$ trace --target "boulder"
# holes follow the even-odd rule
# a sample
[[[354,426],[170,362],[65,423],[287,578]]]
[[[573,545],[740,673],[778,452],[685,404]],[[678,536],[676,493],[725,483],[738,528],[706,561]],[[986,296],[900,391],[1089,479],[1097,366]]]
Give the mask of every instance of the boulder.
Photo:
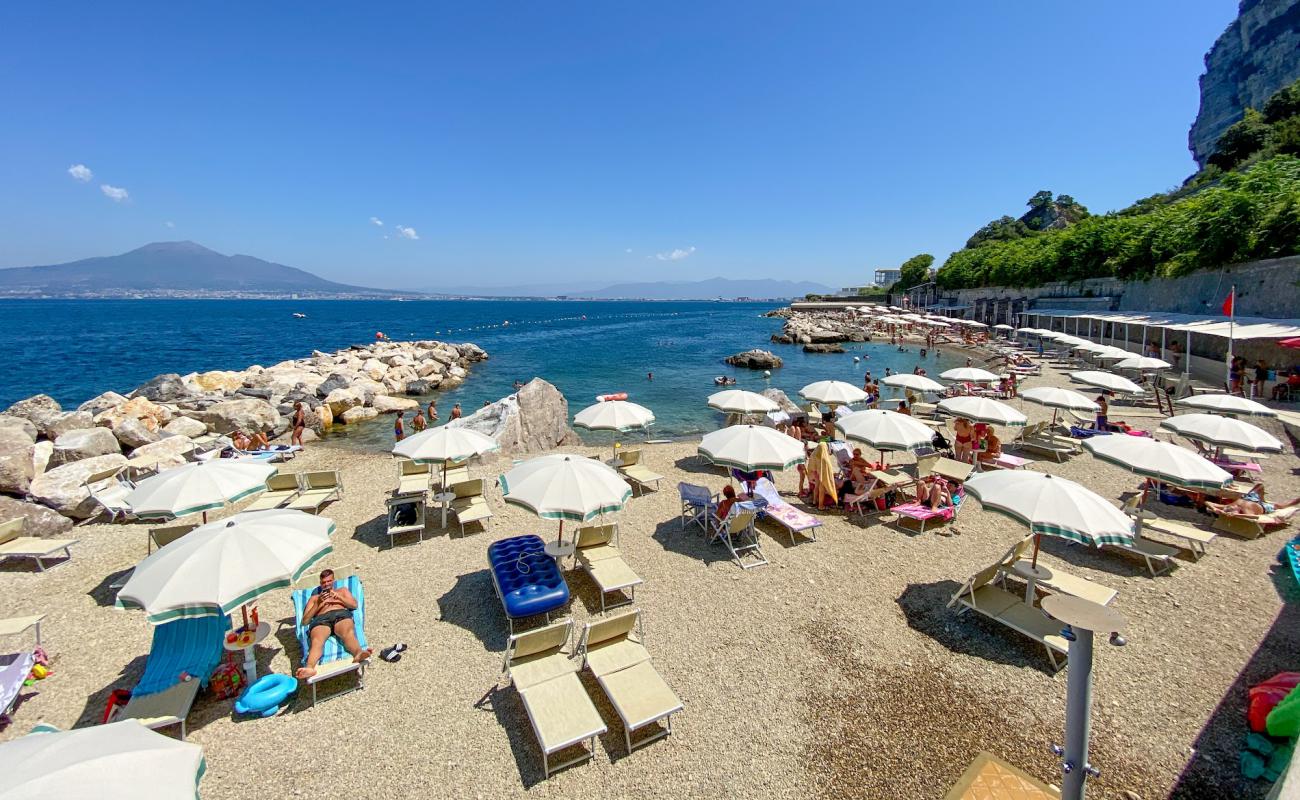
[[[420,402],[411,399],[387,396],[375,396],[372,408],[379,413],[395,413],[401,411],[408,411],[420,408]]]
[[[26,494],[31,481],[36,474],[34,464],[34,443],[21,428],[0,428],[0,491],[21,496]]]
[[[93,415],[97,415],[104,411],[127,402],[128,398],[116,392],[109,391],[101,394],[94,398],[83,403],[78,407],[77,411],[87,411]]]
[[[387,366],[381,361],[375,358],[369,358],[362,365],[362,371],[372,380],[379,381],[383,378],[387,371]]]
[[[348,387],[351,382],[347,377],[337,372],[333,372],[317,386],[316,393],[320,398],[327,398],[330,393],[336,389],[343,389]]]
[[[234,393],[241,396],[250,397],[263,400],[270,400],[274,393],[268,385],[267,387],[241,387]]]
[[[21,417],[6,415],[0,415],[0,431],[11,430],[22,432],[28,439],[34,441],[40,432],[31,421]]]
[[[125,403],[102,412],[94,417],[94,424],[114,429],[122,421],[130,419],[138,420],[150,430],[157,431],[173,419],[172,411],[143,397],[136,397]]]
[[[468,428],[495,438],[504,453],[528,453],[548,451],[560,446],[580,444],[581,440],[568,424],[569,420],[567,399],[555,386],[540,378],[535,378],[516,393],[480,409],[473,414],[448,423],[449,426]]]
[[[358,392],[362,398],[364,403],[368,405],[372,403],[375,397],[388,394],[389,392],[383,384],[363,377],[355,380],[349,390]]]
[[[325,398],[325,403],[336,418],[352,408],[364,404],[364,396],[360,391],[352,388],[339,388],[330,392]]]
[[[726,357],[725,362],[732,365],[754,369],[772,369],[781,367],[783,363],[781,359],[771,352],[758,349],[751,350]]]
[[[121,454],[121,446],[112,431],[102,426],[68,431],[55,440],[50,462],[58,467],[82,460],[110,454]]]
[[[54,443],[49,441],[38,441],[33,446],[33,477],[38,476],[46,471],[53,453]]]
[[[161,432],[167,436],[176,437],[194,438],[207,433],[207,426],[200,421],[186,417],[176,417],[162,428]]]
[[[434,384],[427,380],[423,379],[412,380],[407,382],[405,388],[405,393],[411,395],[422,395],[429,394],[434,388]]]
[[[48,419],[62,412],[61,405],[50,396],[43,394],[38,394],[13,404],[3,413],[6,415],[25,419],[30,422],[39,430]]]
[[[776,388],[766,388],[760,394],[778,403],[780,410],[789,413],[797,413],[801,411],[797,404],[792,401],[784,391]]]
[[[222,392],[231,393],[244,386],[245,375],[240,372],[213,370],[196,375],[193,379],[193,383],[203,390],[209,392]]]
[[[89,428],[94,426],[93,416],[90,412],[77,410],[72,412],[62,412],[46,417],[41,426],[41,434],[51,440],[55,440],[62,434],[72,430]]]
[[[28,493],[36,501],[74,519],[87,519],[95,513],[96,506],[85,483],[88,478],[109,473],[114,470],[125,466],[127,460],[121,453],[96,456],[56,467],[33,479]]]
[[[804,352],[811,353],[818,353],[827,354],[842,353],[846,352],[841,345],[834,343],[824,343],[822,344],[805,344],[802,348]]]
[[[194,443],[187,438],[179,436],[173,436],[140,446],[130,452],[130,459],[143,458],[145,462],[156,461],[161,470],[186,463],[185,454],[195,449]]]
[[[135,448],[158,441],[161,437],[157,429],[151,430],[142,419],[127,418],[120,421],[111,431],[121,445],[127,449]]]
[[[196,417],[215,433],[229,433],[239,430],[247,432],[260,432],[273,431],[283,427],[283,419],[273,406],[262,400],[250,399],[228,400],[214,404],[203,411],[196,412]]]
[[[182,377],[176,373],[168,373],[157,376],[134,390],[131,395],[132,398],[144,398],[154,402],[175,402],[188,397],[194,393],[185,383]]]
[[[379,412],[374,407],[356,406],[346,410],[342,414],[334,419],[345,424],[352,424],[379,416]]]
[[[489,356],[484,350],[475,344],[471,343],[463,343],[455,347],[459,356],[469,362],[475,362],[487,360]]]
[[[23,500],[0,496],[0,521],[7,521],[23,517],[26,521],[22,535],[42,538],[57,538],[69,532],[73,527],[73,521],[44,506]]]
[[[440,376],[445,368],[442,364],[436,361],[431,360],[421,363],[416,369],[416,374],[423,379],[428,379]]]
[[[307,416],[308,426],[319,433],[322,433],[333,426],[334,418],[333,414],[328,404],[323,404],[308,412]]]

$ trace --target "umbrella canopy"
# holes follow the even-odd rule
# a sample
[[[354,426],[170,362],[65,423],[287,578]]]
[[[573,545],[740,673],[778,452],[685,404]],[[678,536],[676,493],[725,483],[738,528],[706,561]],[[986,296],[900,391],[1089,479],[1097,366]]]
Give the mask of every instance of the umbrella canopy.
[[[202,746],[189,742],[179,741],[151,730],[135,719],[126,719],[118,722],[63,731],[44,725],[37,726],[32,733],[0,745],[0,800],[14,800],[40,797],[51,798],[95,797],[104,799],[167,800],[198,796],[197,788],[206,768]]]
[[[1134,356],[1132,352],[1113,346],[1106,346],[1105,350],[1096,351],[1093,357],[1099,361],[1118,361],[1125,360]]]
[[[713,394],[708,397],[708,406],[716,410],[728,413],[738,413],[742,414],[761,413],[778,410],[780,407],[778,403],[758,393],[742,390],[725,390]]]
[[[151,623],[158,624],[184,617],[214,616],[228,613],[270,591],[290,586],[309,568],[333,549],[329,539],[335,528],[333,521],[298,511],[277,509],[239,514],[207,524],[154,552],[139,564],[117,596],[118,608],[144,608]]]
[[[828,380],[815,382],[804,387],[798,393],[808,400],[829,405],[845,405],[863,401],[866,397],[866,393],[854,385],[841,381]]]
[[[1097,343],[1086,341],[1082,343],[1074,345],[1071,349],[1076,351],[1098,353],[1106,352],[1110,350],[1110,346],[1104,345]]]
[[[277,473],[278,469],[270,464],[215,459],[208,461],[182,465],[144,480],[123,500],[139,517],[179,517],[194,513],[217,509],[265,489],[266,480]]]
[[[948,370],[940,374],[941,378],[952,381],[982,383],[995,382],[1001,379],[998,375],[983,369],[972,367],[961,367]]]
[[[698,452],[716,464],[733,467],[749,472],[766,469],[782,470],[806,460],[802,443],[771,428],[751,425],[736,425],[706,434],[698,447]]]
[[[1024,391],[1020,395],[1023,399],[1053,408],[1089,412],[1097,412],[1100,406],[1091,399],[1076,391],[1057,387],[1044,386],[1034,388]]]
[[[444,464],[461,462],[478,455],[498,450],[500,445],[493,438],[467,428],[444,425],[420,432],[404,439],[391,450],[394,455],[411,459],[418,463]]]
[[[1143,371],[1157,371],[1169,369],[1173,366],[1169,363],[1157,358],[1137,356],[1133,356],[1122,360],[1115,364],[1113,368],[1120,369],[1131,369]]]
[[[988,327],[986,324],[973,320],[958,320],[959,324],[975,328],[981,328]]]
[[[892,387],[907,389],[923,392],[945,392],[947,387],[925,376],[908,373],[889,375],[881,380],[882,384]]]
[[[1120,393],[1143,394],[1145,389],[1126,378],[1112,373],[1093,370],[1069,373],[1069,377],[1076,382]]]
[[[999,470],[978,473],[967,480],[965,486],[984,506],[1012,517],[1028,525],[1034,535],[1050,535],[1088,545],[1131,544],[1134,537],[1134,522],[1117,507],[1096,493],[1077,483],[1057,476],[1026,470]]]
[[[992,326],[997,330],[1007,331],[1014,330],[1012,326],[1004,323]]]
[[[621,510],[633,493],[621,475],[603,462],[580,455],[552,454],[531,459],[515,466],[499,478],[505,502],[526,508],[543,519],[566,520],[584,522],[606,513]]]
[[[655,416],[650,410],[637,404],[626,401],[607,401],[597,403],[581,411],[575,417],[573,425],[590,430],[605,430],[623,432],[643,428],[654,422]]]
[[[952,326],[948,323],[937,320],[926,319],[928,320],[923,320],[923,324],[934,327],[939,328],[946,328]]]
[[[1164,420],[1160,424],[1161,428],[1173,431],[1187,438],[1201,441],[1220,447],[1232,447],[1256,453],[1281,453],[1284,443],[1257,426],[1231,417],[1204,413],[1181,414]]]
[[[1276,411],[1260,403],[1240,396],[1225,394],[1203,394],[1177,400],[1176,405],[1195,409],[1215,412],[1223,414],[1254,416],[1277,417]]]
[[[836,427],[844,432],[847,439],[865,443],[879,450],[910,450],[929,445],[935,434],[930,428],[910,416],[882,409],[871,409],[857,412],[836,421]]]
[[[1187,448],[1145,437],[1121,435],[1091,437],[1083,442],[1084,447],[1101,459],[1123,467],[1142,476],[1185,487],[1205,489],[1220,489],[1232,483],[1231,474]]]
[[[990,398],[972,396],[945,398],[936,405],[940,411],[977,422],[1008,426],[1024,426],[1028,420],[1024,414],[1007,404]]]

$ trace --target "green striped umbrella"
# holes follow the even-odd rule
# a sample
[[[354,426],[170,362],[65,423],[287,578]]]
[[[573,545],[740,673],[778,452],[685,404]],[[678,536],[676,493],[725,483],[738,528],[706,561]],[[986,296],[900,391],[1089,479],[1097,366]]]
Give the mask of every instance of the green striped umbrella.
[[[168,469],[143,481],[125,497],[124,501],[138,517],[174,518],[221,508],[265,489],[266,481],[279,470],[270,464],[221,459],[214,459]]]
[[[698,452],[716,464],[735,468],[748,472],[763,470],[782,470],[806,461],[803,443],[772,428],[752,425],[734,425],[704,435],[698,447]]]
[[[1224,488],[1232,482],[1232,475],[1190,449],[1146,437],[1113,434],[1102,436],[1095,436],[1083,442],[1084,447],[1098,458],[1125,468],[1139,475],[1183,487],[1208,490]]]
[[[526,508],[541,518],[560,521],[559,533],[562,538],[563,521],[585,522],[604,514],[621,510],[632,495],[631,488],[619,473],[601,461],[579,455],[553,454],[537,457],[521,463],[498,477],[504,499],[508,503]]]

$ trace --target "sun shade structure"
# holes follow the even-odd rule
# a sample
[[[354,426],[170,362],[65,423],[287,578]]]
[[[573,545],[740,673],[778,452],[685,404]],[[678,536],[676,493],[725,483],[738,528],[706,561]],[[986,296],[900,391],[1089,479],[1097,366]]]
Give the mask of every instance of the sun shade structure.
[[[603,462],[580,455],[552,454],[530,459],[515,466],[499,478],[504,501],[527,509],[542,519],[585,522],[603,514],[621,510],[632,495],[632,490],[620,474]]]
[[[645,428],[654,422],[655,416],[649,409],[629,401],[608,401],[596,403],[575,415],[574,426],[590,430],[602,430],[624,432]]]
[[[170,518],[217,509],[264,490],[267,479],[276,474],[278,468],[268,464],[216,459],[210,461],[187,464],[168,470],[144,480],[123,499],[136,516]]]
[[[1225,394],[1203,394],[1180,399],[1175,402],[1176,406],[1233,415],[1248,416],[1276,417],[1277,413],[1274,409],[1252,400],[1240,396]]]
[[[882,379],[881,384],[897,388],[910,389],[915,391],[936,393],[946,391],[947,387],[925,376],[907,373],[888,376]]]
[[[237,514],[202,526],[158,550],[140,562],[117,596],[118,608],[143,608],[152,624],[161,624],[178,618],[225,615],[271,591],[291,586],[302,574],[333,549],[329,538],[336,527],[331,520],[294,510],[276,509]]]
[[[837,420],[836,427],[844,433],[847,439],[864,443],[879,450],[899,450],[908,451],[930,445],[935,433],[927,426],[910,416],[882,409],[870,409],[853,413]]]
[[[1255,425],[1227,416],[1203,413],[1192,413],[1175,416],[1161,421],[1160,428],[1175,432],[1184,437],[1204,442],[1220,448],[1229,447],[1256,453],[1281,453],[1284,447],[1280,440]]]
[[[960,382],[985,383],[1000,381],[1000,376],[983,369],[972,367],[960,367],[958,368],[950,369],[940,374],[940,378],[951,381]]]
[[[1143,394],[1145,390],[1140,386],[1126,378],[1112,373],[1095,371],[1083,371],[1070,373],[1069,377],[1076,382],[1115,392],[1129,394]]]
[[[489,436],[467,428],[444,425],[417,433],[404,439],[391,450],[394,455],[411,459],[420,464],[435,464],[458,463],[478,455],[498,450],[500,445]]]
[[[842,381],[829,380],[816,382],[803,387],[798,393],[807,400],[828,405],[846,405],[864,401],[867,394],[857,387]]]
[[[1149,357],[1133,356],[1120,361],[1114,365],[1114,369],[1132,369],[1142,371],[1159,371],[1172,368],[1171,364],[1160,359]]]
[[[993,325],[993,328],[997,330],[1008,331],[1014,330],[1012,326],[1004,323]]]
[[[708,397],[708,407],[727,413],[750,414],[764,413],[779,410],[780,406],[777,402],[760,394],[750,391],[733,389],[716,392]]]
[[[970,396],[941,399],[937,406],[940,411],[977,422],[1003,426],[1022,427],[1027,423],[1027,417],[1021,412],[1007,404],[990,398]]]
[[[1083,442],[1083,446],[1098,458],[1122,467],[1142,476],[1184,487],[1199,489],[1221,489],[1232,483],[1232,475],[1189,449],[1149,438],[1123,435],[1094,436]]]
[[[1095,412],[1099,410],[1098,404],[1090,398],[1074,390],[1055,387],[1034,387],[1019,394],[1023,399],[1052,408],[1089,412]]]
[[[178,798],[197,798],[199,783],[205,771],[205,761],[201,745],[177,740],[149,729],[134,718],[62,732],[48,725],[39,725],[29,734],[0,745],[0,800],[27,800],[31,798],[94,798],[101,800],[174,800]]]
[[[749,472],[760,470],[783,470],[805,461],[806,457],[802,443],[771,428],[752,425],[734,425],[706,434],[698,447],[698,452],[716,464],[732,467]]]

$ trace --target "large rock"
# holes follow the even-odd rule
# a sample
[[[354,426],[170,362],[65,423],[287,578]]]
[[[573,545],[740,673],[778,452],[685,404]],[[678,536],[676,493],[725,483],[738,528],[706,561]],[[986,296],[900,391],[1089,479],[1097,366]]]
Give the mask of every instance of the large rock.
[[[195,449],[194,443],[185,437],[173,436],[138,447],[130,453],[130,459],[142,458],[145,463],[156,461],[160,469],[164,469],[186,463],[185,454]]]
[[[761,393],[763,396],[776,402],[779,406],[781,411],[789,413],[796,413],[801,411],[797,404],[792,401],[784,391],[777,388],[766,388]]]
[[[245,375],[240,372],[215,370],[198,374],[193,378],[193,382],[203,390],[209,392],[233,392],[240,388],[244,385]]]
[[[334,419],[344,424],[352,424],[377,417],[379,413],[374,407],[356,406],[345,411],[340,415]]]
[[[264,401],[256,399],[235,399],[217,403],[200,412],[196,412],[196,417],[207,425],[209,429],[217,433],[229,433],[239,430],[250,433],[272,431],[282,427],[284,423],[280,415],[273,406]]]
[[[102,427],[94,427],[68,431],[55,440],[51,461],[56,467],[82,460],[110,454],[120,454],[122,447],[112,431]]]
[[[0,522],[21,518],[26,519],[23,535],[42,538],[57,538],[69,532],[73,526],[73,521],[44,506],[34,503],[3,496],[0,496]]]
[[[111,408],[124,404],[128,402],[128,398],[116,392],[109,391],[101,394],[81,404],[77,410],[89,412],[93,415],[97,415]]]
[[[39,394],[14,403],[4,413],[5,415],[23,418],[30,422],[39,430],[44,425],[46,421],[62,412],[61,405],[50,396],[43,394]]]
[[[349,378],[337,372],[333,372],[317,386],[316,393],[320,398],[327,398],[330,393],[337,389],[344,389],[348,387],[351,382]]]
[[[41,426],[41,434],[51,440],[56,440],[63,434],[69,431],[94,427],[93,416],[90,412],[77,410],[72,412],[62,412],[46,417]]]
[[[171,437],[179,437],[194,438],[207,433],[207,427],[203,422],[187,417],[176,417],[162,428],[162,433]]]
[[[54,468],[33,479],[28,493],[36,501],[74,519],[87,519],[95,513],[96,506],[85,483],[87,479],[96,476],[108,477],[112,471],[125,466],[127,460],[122,454],[108,454],[89,458]]]
[[[184,379],[179,374],[169,373],[157,376],[139,387],[132,394],[133,398],[145,398],[156,403],[162,402],[166,403],[179,401],[187,398],[194,393],[185,383]]]
[[[416,409],[420,407],[420,402],[407,398],[403,398],[388,396],[376,396],[372,406],[378,413],[395,413],[401,411],[407,411]]]
[[[20,431],[30,440],[34,441],[40,432],[31,421],[21,417],[6,415],[0,415],[0,431],[9,430]]]
[[[412,395],[423,395],[428,394],[436,387],[429,380],[423,379],[412,380],[407,382],[405,388],[406,393]]]
[[[568,425],[569,419],[567,399],[555,386],[540,378],[535,378],[516,393],[495,402],[466,417],[450,422],[448,426],[468,428],[495,438],[504,453],[527,453],[547,451],[560,446],[582,443],[580,439]]]
[[[48,467],[53,453],[54,443],[47,440],[43,440],[35,443],[33,446],[33,453],[32,457],[33,465],[33,477],[38,476],[45,472]]]
[[[732,365],[754,369],[772,369],[781,367],[783,363],[781,359],[771,352],[758,349],[751,350],[726,357],[725,362]]]
[[[326,395],[325,402],[335,418],[339,417],[348,410],[364,404],[364,397],[361,392],[352,388],[340,388],[333,390]]]
[[[143,420],[127,418],[121,421],[112,429],[112,433],[125,449],[129,449],[156,442],[161,438],[158,430],[151,430]]]
[[[34,443],[21,428],[0,428],[0,491],[17,495],[25,495],[35,474],[34,457]]]
[[[804,352],[811,353],[833,354],[846,352],[844,348],[840,345],[835,343],[823,343],[819,344],[805,344],[802,348]]]
[[[125,420],[138,420],[151,431],[157,431],[173,419],[174,414],[169,409],[143,397],[136,397],[121,405],[113,407],[94,416],[94,424],[114,429]]]

